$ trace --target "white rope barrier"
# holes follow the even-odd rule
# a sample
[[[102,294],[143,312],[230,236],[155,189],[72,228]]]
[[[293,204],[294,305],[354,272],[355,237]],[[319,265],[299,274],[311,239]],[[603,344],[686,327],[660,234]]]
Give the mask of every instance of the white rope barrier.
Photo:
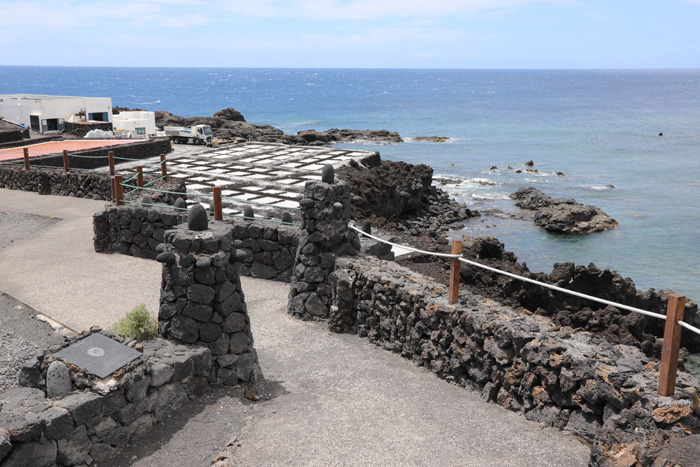
[[[695,333],[700,335],[700,329],[697,328],[687,323],[682,321],[678,321],[677,324]]]
[[[574,291],[538,281],[513,274],[471,261],[461,257],[459,261],[503,275],[534,284],[560,292],[586,299],[603,304],[612,306],[658,319],[665,320],[667,316],[659,314],[621,304]]]
[[[462,255],[431,252],[425,251],[402,245],[392,243],[367,233],[356,227],[352,220],[348,225],[350,228],[374,240],[411,251],[438,257],[457,258],[464,263],[519,280],[541,286],[556,291],[592,301],[637,313],[650,317],[662,320],[666,320],[666,316],[637,308],[602,299],[531,279],[491,267],[463,258]],[[679,322],[680,325],[694,332],[700,334],[700,330],[686,323]]]
[[[452,258],[459,258],[462,256],[458,254],[448,254],[433,252],[426,251],[407,246],[392,243],[367,233],[356,227],[353,221],[348,222],[348,227],[364,235],[377,241],[410,251],[434,256]]]

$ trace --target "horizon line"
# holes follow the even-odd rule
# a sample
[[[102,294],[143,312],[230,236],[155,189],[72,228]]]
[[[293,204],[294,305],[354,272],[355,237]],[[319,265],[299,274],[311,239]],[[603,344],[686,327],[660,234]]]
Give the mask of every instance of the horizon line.
[[[153,69],[237,69],[245,70],[256,69],[283,70],[408,70],[436,70],[459,71],[699,71],[700,67],[692,68],[676,68],[670,67],[648,68],[635,68],[631,67],[613,68],[578,67],[568,68],[537,67],[533,68],[511,67],[494,67],[490,68],[468,67],[461,68],[449,67],[321,67],[287,67],[265,66],[233,66],[229,67],[215,66],[153,66],[123,65],[14,65],[0,64],[0,68],[4,67],[31,68],[29,67],[52,68],[120,68]]]

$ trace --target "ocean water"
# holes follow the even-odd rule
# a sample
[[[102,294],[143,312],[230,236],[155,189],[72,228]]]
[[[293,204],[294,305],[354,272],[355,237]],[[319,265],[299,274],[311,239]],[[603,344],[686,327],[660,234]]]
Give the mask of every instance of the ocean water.
[[[466,233],[495,235],[534,271],[551,271],[553,263],[566,261],[612,269],[634,280],[638,288],[674,289],[698,300],[700,293],[700,70],[494,70],[248,69],[26,67],[0,66],[0,93],[30,93],[111,97],[114,105],[168,111],[181,116],[209,116],[221,108],[235,107],[252,123],[273,125],[289,133],[312,128],[386,129],[399,132],[408,141],[392,145],[355,144],[342,146],[380,151],[384,159],[430,164],[437,174],[459,181],[446,187],[451,194],[476,209],[497,208],[506,211],[518,211],[507,196],[522,186],[535,186],[547,194],[574,198],[583,203],[597,205],[619,222],[620,228],[579,238],[549,234],[526,222],[486,217],[468,222]],[[416,136],[447,136],[446,144],[411,141]],[[538,174],[514,172],[532,159]]]

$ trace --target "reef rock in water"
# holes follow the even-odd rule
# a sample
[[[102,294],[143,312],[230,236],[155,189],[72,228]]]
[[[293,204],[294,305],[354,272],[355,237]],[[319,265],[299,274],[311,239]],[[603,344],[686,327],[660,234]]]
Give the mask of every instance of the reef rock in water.
[[[509,196],[516,201],[515,205],[523,209],[535,210],[534,221],[536,225],[550,232],[566,234],[585,234],[602,231],[618,227],[617,221],[595,206],[581,204],[570,198],[552,198],[533,187],[522,188]]]

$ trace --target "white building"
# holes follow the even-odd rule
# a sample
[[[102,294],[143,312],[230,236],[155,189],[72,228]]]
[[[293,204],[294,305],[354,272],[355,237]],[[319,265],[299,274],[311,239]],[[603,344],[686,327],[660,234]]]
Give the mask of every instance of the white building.
[[[24,125],[33,131],[42,133],[50,131],[59,131],[64,129],[66,121],[73,122],[112,122],[112,105],[111,98],[82,97],[20,94],[0,95],[0,117],[12,122]]]
[[[155,112],[149,111],[123,111],[113,116],[113,127],[116,135],[120,133],[122,136],[127,137],[145,138],[149,136],[156,136]]]

